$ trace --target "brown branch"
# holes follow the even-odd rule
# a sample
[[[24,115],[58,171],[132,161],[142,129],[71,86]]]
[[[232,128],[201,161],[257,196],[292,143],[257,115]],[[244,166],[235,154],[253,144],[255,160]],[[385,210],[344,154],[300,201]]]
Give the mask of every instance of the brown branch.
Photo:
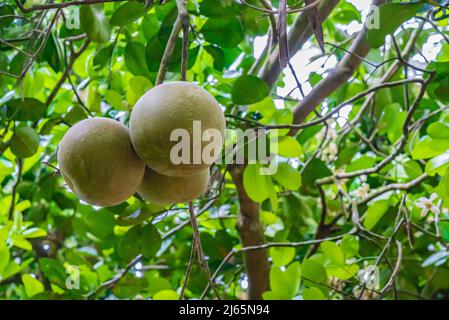
[[[308,21],[308,17],[302,12],[296,19],[288,34],[288,42],[289,56],[292,57],[297,53],[313,34]],[[282,71],[279,61],[279,49],[274,49],[267,61],[265,68],[261,72],[260,76],[269,86],[271,89],[279,77]],[[339,2],[339,0],[328,0],[322,2],[318,8],[321,16],[324,20],[329,15]]]
[[[189,208],[190,220],[193,230],[193,241],[192,245],[196,248],[196,250],[198,257],[198,261],[201,268],[205,273],[208,280],[209,286],[213,288],[218,299],[221,300],[221,299],[211,277],[211,273],[207,262],[205,256],[201,243],[199,230],[194,209],[193,203],[189,201]]]
[[[262,245],[265,243],[265,239],[263,226],[259,219],[260,211],[259,205],[248,197],[243,184],[243,172],[246,166],[235,166],[230,168],[231,175],[237,190],[240,207],[240,212],[239,219],[237,223],[237,228],[244,247]],[[268,256],[266,250],[262,250],[257,252],[246,252],[244,259],[249,283],[248,294],[249,299],[262,299],[262,294],[269,289],[269,271]]]
[[[249,198],[243,186],[243,173],[245,169],[245,165],[237,165],[235,166],[229,166],[230,173],[236,186],[240,207],[240,212],[237,227],[242,245],[245,247],[257,245],[263,245],[265,241],[263,226],[259,219],[260,211],[260,206]],[[266,250],[246,251],[244,257],[247,275],[249,284],[248,293],[249,299],[262,299],[263,292],[267,291],[269,287],[269,269],[268,256]],[[312,33],[306,16],[303,12],[296,20],[287,36],[289,53],[289,56],[293,56],[304,44],[311,37]],[[270,55],[265,62],[265,66],[260,74],[261,78],[272,88],[282,71],[279,60],[279,48],[275,48],[271,53],[267,44],[267,53]],[[323,17],[327,17],[340,0],[329,0],[322,3],[319,9]],[[272,35],[272,40],[277,38],[276,33]]]
[[[321,80],[305,98],[298,103],[294,110],[294,123],[298,124],[303,122],[309,114],[313,112],[327,97],[349,80],[349,79],[360,65],[362,61],[361,57],[366,57],[371,48],[366,37],[367,31],[366,26],[358,35],[350,50],[330,73],[325,79]],[[372,3],[377,6],[385,2],[384,0],[376,0]],[[292,130],[290,134],[294,134],[298,130]]]
[[[11,204],[9,210],[8,218],[10,221],[13,217],[15,207],[15,203],[17,191],[17,188],[20,182],[22,177],[23,161],[22,159],[18,158],[17,161],[17,169],[18,167],[17,179],[14,185],[13,186],[12,191]]]
[[[346,134],[350,132],[350,127],[355,125],[361,118],[363,114],[373,100],[376,94],[372,92],[372,94],[368,96],[356,115],[351,121],[351,124],[344,127],[339,132],[344,134],[342,134],[340,139],[343,139],[346,135]],[[410,53],[413,48],[416,41],[419,35],[422,30],[424,23],[421,23],[418,28],[415,29],[405,47],[401,53],[402,57],[407,57]],[[387,82],[395,75],[401,65],[401,64],[397,59],[388,69],[382,76],[378,83],[378,84]]]
[[[289,61],[288,43],[287,36],[287,0],[279,0],[279,13],[277,29],[278,34],[279,56],[279,62],[282,69],[284,69]]]
[[[74,64],[77,58],[86,50],[90,43],[90,42],[91,41],[87,40],[86,41],[80,49],[76,52],[72,54],[69,62],[65,70],[60,79],[51,92],[46,101],[46,106],[48,107],[54,99],[56,96],[59,90],[69,76],[69,75]]]
[[[371,193],[365,198],[357,203],[357,205],[363,205],[383,194],[389,191],[396,190],[406,191],[418,185],[425,180],[428,176],[425,173],[420,176],[406,183],[393,183],[377,189],[373,192]]]
[[[191,252],[187,268],[184,278],[184,282],[182,287],[181,290],[179,300],[183,300],[185,291],[187,287],[190,276],[192,269],[196,251],[196,239],[194,236],[192,240],[192,245]]]
[[[267,130],[274,129],[291,129],[296,131],[302,129],[322,123],[329,119],[334,115],[338,113],[342,109],[347,106],[366,96],[376,92],[377,91],[382,89],[405,85],[411,83],[418,83],[422,85],[425,81],[417,77],[416,79],[407,79],[383,83],[374,86],[366,90],[359,93],[347,100],[341,103],[329,112],[318,119],[306,123],[300,124],[287,124],[271,125],[263,126],[263,128]]]
[[[39,5],[34,5],[30,7],[26,8],[21,2],[20,0],[15,0],[16,3],[19,9],[24,13],[28,13],[34,11],[43,11],[51,9],[58,9],[65,8],[70,6],[79,5],[90,5],[99,3],[118,2],[124,2],[127,0],[78,0],[60,3],[55,3]]]
[[[410,124],[414,113],[416,109],[419,105],[426,91],[428,84],[432,81],[434,74],[431,74],[427,80],[423,80],[419,81],[421,85],[420,91],[414,101],[412,105],[408,111],[406,115],[402,129],[403,134],[398,141],[397,146],[393,152],[387,157],[371,168],[359,170],[351,172],[339,174],[321,179],[316,181],[316,185],[328,184],[332,183],[336,179],[346,179],[356,177],[362,175],[366,175],[379,172],[383,168],[397,157],[401,153],[403,149],[406,145],[410,132]]]
[[[268,249],[274,247],[296,247],[307,246],[321,243],[327,241],[336,241],[342,239],[346,235],[351,235],[356,233],[357,229],[353,228],[348,232],[343,235],[321,239],[317,239],[299,242],[271,242],[258,245],[248,246],[238,249],[232,249],[222,261],[212,276],[212,280],[216,279],[219,274],[225,265],[230,261],[232,257],[239,253],[243,253],[247,254],[251,252],[256,252],[260,251],[264,252]],[[201,296],[202,298],[206,295],[210,288],[207,286],[203,292]]]
[[[186,0],[176,0],[178,11],[178,15],[175,22],[168,41],[161,61],[155,84],[156,85],[162,84],[165,78],[166,73],[168,69],[175,46],[179,35],[181,30],[185,24],[189,24],[189,15],[186,9]]]
[[[105,282],[101,285],[93,292],[87,295],[86,299],[93,299],[104,289],[108,289],[118,283],[129,271],[135,265],[142,259],[142,254],[139,254],[126,266],[124,270],[115,276],[110,280]]]

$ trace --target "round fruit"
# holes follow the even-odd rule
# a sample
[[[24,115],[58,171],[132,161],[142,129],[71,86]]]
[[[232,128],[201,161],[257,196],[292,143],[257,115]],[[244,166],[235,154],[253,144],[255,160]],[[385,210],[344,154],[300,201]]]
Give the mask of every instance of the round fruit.
[[[108,207],[120,204],[136,192],[143,178],[145,167],[143,161],[139,159],[133,149],[129,136],[129,130],[119,122],[106,118],[90,118],[82,121],[71,127],[60,142],[58,153],[58,160],[60,171],[70,189],[82,200],[92,205]]]
[[[223,144],[226,124],[224,114],[214,97],[202,88],[194,84],[186,82],[172,82],[157,86],[145,93],[135,105],[130,117],[130,134],[133,145],[140,158],[144,160],[147,166],[161,174],[172,176],[190,176],[206,170],[218,157]],[[185,148],[179,152],[171,153],[181,142]],[[203,138],[210,132],[215,132],[213,138]],[[179,129],[185,133],[183,137],[179,136]],[[209,157],[203,157],[203,152]],[[183,139],[186,135],[188,139]]]
[[[160,174],[148,168],[147,168],[141,185],[137,193],[144,199],[158,205],[168,205],[192,201],[202,195],[206,190],[209,182],[210,174],[208,169],[194,175],[186,177],[173,177]]]

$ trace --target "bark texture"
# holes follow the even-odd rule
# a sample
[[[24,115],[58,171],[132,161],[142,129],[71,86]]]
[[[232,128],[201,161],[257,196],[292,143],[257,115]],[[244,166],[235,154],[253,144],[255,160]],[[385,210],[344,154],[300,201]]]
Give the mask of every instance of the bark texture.
[[[261,244],[265,242],[263,226],[260,220],[260,206],[249,198],[243,186],[243,173],[246,165],[237,165],[230,167],[230,173],[237,189],[240,206],[240,213],[237,226],[241,240],[241,242],[244,247]],[[264,291],[269,291],[269,268],[268,255],[266,250],[259,250],[246,252],[244,257],[249,286],[248,298],[260,300]],[[313,35],[307,15],[302,13],[296,19],[288,35],[288,42],[289,56],[292,57],[299,51],[307,40]],[[277,47],[269,56],[261,73],[260,77],[272,88],[279,77],[282,71],[279,58],[279,50]],[[326,0],[319,8],[321,16],[325,19],[335,7],[340,0]]]
[[[249,198],[244,188],[243,181],[243,171],[246,166],[241,165],[232,167],[230,173],[237,190],[240,206],[240,213],[237,227],[243,246],[248,246],[259,245],[265,243],[265,239],[263,226],[259,219],[260,211],[260,206]],[[248,298],[260,300],[264,291],[269,291],[269,269],[268,258],[266,250],[259,250],[255,251],[249,251],[244,253],[244,259],[247,272],[249,286],[248,289]]]

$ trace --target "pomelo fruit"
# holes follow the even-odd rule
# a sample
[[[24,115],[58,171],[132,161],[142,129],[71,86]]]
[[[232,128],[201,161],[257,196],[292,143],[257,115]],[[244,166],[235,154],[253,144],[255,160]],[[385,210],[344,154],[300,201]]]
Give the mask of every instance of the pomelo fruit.
[[[147,167],[141,186],[139,187],[138,194],[144,199],[155,204],[162,205],[170,205],[178,203],[183,203],[191,201],[201,196],[206,190],[209,182],[210,174],[208,169],[194,175],[186,177],[173,177],[159,174]]]
[[[148,167],[161,174],[171,176],[188,176],[200,173],[208,168],[218,158],[224,139],[226,122],[224,114],[215,98],[204,89],[195,84],[187,82],[171,82],[154,87],[143,95],[138,101],[131,112],[130,123],[130,132],[131,140],[138,156],[145,162]],[[188,135],[187,146],[181,156],[188,160],[180,163],[179,158],[175,161],[172,153],[173,147],[182,142],[180,137],[170,139],[177,129],[184,130]],[[203,139],[203,135],[212,132],[218,133],[219,137]],[[203,156],[203,151],[214,149],[217,152],[209,152],[210,157],[206,160]],[[194,134],[194,122],[202,128],[195,131],[200,134]],[[214,147],[205,149],[208,145]],[[176,157],[181,154],[176,153]]]
[[[60,142],[57,156],[60,171],[68,186],[81,200],[92,205],[105,207],[117,205],[126,200],[136,192],[143,178],[145,169],[144,163],[135,153],[130,140],[128,128],[114,120],[106,118],[91,118],[79,122],[69,129]]]

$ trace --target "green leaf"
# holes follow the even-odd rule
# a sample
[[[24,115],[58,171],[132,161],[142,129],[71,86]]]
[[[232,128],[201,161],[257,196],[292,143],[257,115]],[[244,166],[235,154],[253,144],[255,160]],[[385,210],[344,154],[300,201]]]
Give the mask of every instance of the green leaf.
[[[123,4],[115,10],[112,16],[110,21],[111,25],[118,26],[122,27],[132,22],[145,15],[146,10],[144,2],[131,1]]]
[[[393,103],[384,107],[378,125],[379,133],[383,134],[387,133],[387,136],[391,143],[393,143],[402,136],[402,132],[403,123],[406,116],[406,112],[402,110],[400,103]]]
[[[421,167],[417,161],[409,160],[402,164],[402,166],[407,176],[408,180],[411,180],[416,178],[422,174],[423,172],[422,168]]]
[[[155,14],[146,14],[142,20],[142,24],[141,25],[142,31],[146,39],[149,40],[153,38],[158,32],[160,27],[160,23]]]
[[[207,21],[202,28],[201,33],[205,36],[206,41],[224,48],[233,48],[239,45],[239,43],[244,39],[244,33],[242,25],[240,21],[236,17],[224,18],[212,18]]]
[[[302,262],[301,269],[301,276],[303,280],[305,285],[311,287],[318,287],[323,293],[327,293],[328,289],[324,285],[328,284],[327,283],[327,273],[324,267],[319,263],[310,259],[308,259]],[[323,284],[323,286],[319,285]]]
[[[6,245],[6,241],[8,237],[8,229],[5,227],[0,227],[0,250],[4,248]]]
[[[217,70],[222,71],[225,67],[225,55],[222,49],[216,46],[212,45],[208,45],[203,48],[213,57],[214,61],[214,68]]]
[[[136,225],[127,231],[121,238],[118,244],[117,251],[118,256],[119,255],[120,259],[126,262],[130,261],[139,254],[141,250],[140,231],[140,226]]]
[[[316,287],[312,287],[310,288],[305,288],[302,295],[304,300],[326,300],[326,298],[322,292],[321,290]]]
[[[439,175],[443,175],[448,167],[449,167],[449,151],[444,152],[444,153],[433,158],[427,162],[425,168],[425,172],[430,176],[434,176],[437,172]]]
[[[11,73],[18,76],[21,75],[22,71],[24,67],[25,62],[27,58],[24,53],[18,52],[13,58],[10,63],[9,69],[10,73]]]
[[[281,136],[277,137],[277,141],[270,141],[270,151],[275,154],[279,155],[286,158],[297,158],[302,157],[303,151],[301,146],[297,140],[290,136]]]
[[[267,97],[269,93],[269,89],[268,85],[264,81],[257,77],[252,75],[243,75],[236,80],[233,86],[232,91],[232,99],[234,103],[240,105],[244,105],[253,104],[262,100]]]
[[[28,127],[22,127],[17,129],[10,141],[10,149],[13,154],[20,158],[26,158],[30,157],[35,154],[39,146],[39,136],[35,129]]]
[[[17,247],[23,249],[27,251],[31,251],[32,250],[32,246],[30,242],[23,237],[19,235],[13,235],[12,238],[12,244]]]
[[[93,64],[95,69],[100,69],[104,67],[109,61],[110,60],[113,53],[114,46],[113,45],[109,45],[109,46],[104,47],[97,51],[95,55],[93,60]]]
[[[171,289],[171,285],[169,281],[167,279],[160,276],[155,273],[147,273],[147,277],[149,284],[149,288],[148,286],[147,290],[150,296],[152,296],[160,291],[165,290],[169,290]]]
[[[343,251],[346,259],[348,259],[358,255],[359,249],[359,243],[358,239],[354,236],[349,235],[345,235],[342,240],[341,244],[341,248]]]
[[[2,246],[4,247],[0,249],[0,275],[3,275],[3,271],[4,271],[10,260],[10,252],[7,246]]]
[[[125,110],[123,103],[123,99],[121,95],[116,91],[112,90],[107,90],[105,93],[105,99],[108,104],[117,110]]]
[[[48,37],[48,38],[40,58],[48,62],[49,66],[57,73],[61,71],[62,69],[62,60],[61,56],[62,56],[61,52],[60,47],[57,43],[57,39],[53,33]]]
[[[444,45],[437,58],[437,61],[440,62],[449,62],[449,45],[445,44],[447,45]]]
[[[26,293],[29,298],[33,297],[35,295],[44,291],[44,287],[42,283],[31,275],[29,274],[23,274],[22,277],[22,281],[25,287],[25,289]]]
[[[365,218],[363,224],[366,229],[371,230],[379,221],[387,211],[389,206],[389,204],[388,200],[380,200],[370,204],[367,211],[365,215]]]
[[[286,293],[277,291],[276,292],[272,291],[268,291],[263,293],[263,299],[266,300],[287,300],[292,299]]]
[[[321,243],[320,247],[323,252],[327,258],[331,260],[334,263],[338,265],[344,265],[345,262],[344,259],[343,251],[341,249],[336,243],[328,241],[324,241],[326,242]]]
[[[88,118],[87,117],[86,111],[79,105],[73,105],[75,106],[71,107],[64,117],[64,121],[70,124],[71,125],[73,125],[84,119]],[[93,105],[89,105],[90,109],[93,110],[96,109],[91,106]]]
[[[275,104],[272,98],[268,97],[264,99],[256,103],[252,104],[248,106],[247,111],[249,113],[254,113],[261,114],[264,118],[257,120],[261,123],[265,124],[269,124],[270,120],[274,114],[278,111],[282,111],[277,109],[276,108]]]
[[[87,104],[88,109],[93,112],[101,112],[101,97],[99,93],[98,92],[98,88],[92,83],[90,83],[88,87]],[[84,109],[80,106],[76,106],[78,107],[74,110],[73,108],[69,111],[74,113],[72,114],[75,118],[79,116],[80,120],[85,118],[86,117],[86,113]]]
[[[146,78],[142,76],[134,76],[136,77],[132,77],[129,81],[129,86],[126,95],[127,100],[129,105],[133,106],[140,98],[146,92],[152,87],[152,83]]]
[[[410,19],[422,8],[422,4],[416,3],[389,3],[385,4],[382,4],[378,9],[379,26],[374,26],[368,25],[371,21],[368,18],[367,23],[367,39],[372,48],[380,48],[384,43],[386,35],[393,34],[398,29],[401,24]],[[377,18],[375,14],[373,14],[374,20]]]
[[[66,287],[65,286],[66,279],[68,276],[62,263],[56,260],[47,258],[42,258],[39,260],[39,264],[40,268],[46,277],[53,283],[57,285],[62,288]]]
[[[276,213],[278,209],[278,198],[275,186],[274,187],[273,181],[269,175],[266,176],[268,190],[269,196],[270,201],[272,209],[273,212]]]
[[[232,2],[221,1],[213,0],[203,0],[200,4],[199,10],[201,15],[209,17],[225,17],[234,16],[239,14],[239,8]]]
[[[87,213],[84,217],[85,222],[89,232],[90,232],[94,235],[99,238],[105,238],[111,235],[113,231],[115,224],[115,219],[113,213],[105,209],[102,209],[98,211],[91,211]]]
[[[269,197],[269,190],[268,185],[272,181],[268,181],[269,177],[265,175],[260,175],[260,170],[261,166],[258,164],[249,164],[245,169],[244,173],[243,180],[244,187],[248,195],[253,201],[257,202],[261,202]]]
[[[361,156],[356,159],[351,161],[351,163],[347,166],[346,171],[347,172],[351,172],[366,169],[373,167],[376,162],[376,158],[370,155],[366,154]]]
[[[80,23],[82,28],[87,35],[90,40],[101,43],[109,40],[110,36],[110,26],[109,22],[104,13],[103,8],[103,4],[96,4],[92,5],[85,5],[81,6],[80,11]]]
[[[431,158],[439,155],[449,149],[449,139],[433,139],[429,136],[426,135],[419,140],[414,146],[412,150],[412,158],[416,160],[423,159]]]
[[[295,248],[291,247],[274,247],[270,248],[270,255],[275,266],[284,266],[288,264],[292,261],[295,256],[295,252],[296,252]]]
[[[161,291],[160,291],[153,296],[153,300],[178,300],[179,298],[179,294],[172,290],[163,290]]]
[[[332,175],[332,173],[327,167],[325,163],[319,159],[313,159],[304,170],[302,174],[302,180],[301,191],[307,194],[312,195],[318,195],[317,189],[315,185],[316,180]]]
[[[47,234],[48,233],[44,230],[40,228],[32,227],[34,228],[30,228],[24,231],[22,234],[23,237],[28,239],[33,238],[45,237]]]
[[[148,282],[146,278],[139,278],[130,274],[126,274],[113,288],[113,292],[116,297],[120,299],[132,298],[148,287]]]
[[[430,124],[427,128],[427,132],[431,138],[436,139],[449,139],[449,125],[445,123],[439,122],[435,122]]]
[[[15,17],[11,17],[11,15],[14,15],[14,8],[11,6],[5,3],[1,3],[0,6],[0,16],[4,16],[4,17],[0,19],[0,29],[2,29],[4,27],[8,26],[13,22],[14,18]]]
[[[301,175],[298,170],[292,167],[289,163],[284,162],[278,164],[278,168],[276,172],[273,176],[273,177],[280,185],[289,190],[298,190],[301,185]]]
[[[298,262],[294,262],[284,271],[278,267],[272,267],[270,274],[270,287],[273,292],[277,293],[281,293],[288,299],[292,299],[298,291],[301,280],[301,273]]]
[[[125,48],[124,54],[126,66],[131,73],[135,75],[142,76],[148,76],[149,72],[147,67],[145,53],[145,46],[138,42],[129,42]]]
[[[19,121],[38,121],[44,117],[46,113],[47,109],[44,103],[34,98],[28,97],[22,98],[9,100],[6,104],[7,108],[7,118],[13,118]]]
[[[154,258],[156,254],[160,248],[162,243],[161,237],[157,229],[153,224],[149,223],[143,227],[141,231],[142,251],[143,256],[147,259]]]

